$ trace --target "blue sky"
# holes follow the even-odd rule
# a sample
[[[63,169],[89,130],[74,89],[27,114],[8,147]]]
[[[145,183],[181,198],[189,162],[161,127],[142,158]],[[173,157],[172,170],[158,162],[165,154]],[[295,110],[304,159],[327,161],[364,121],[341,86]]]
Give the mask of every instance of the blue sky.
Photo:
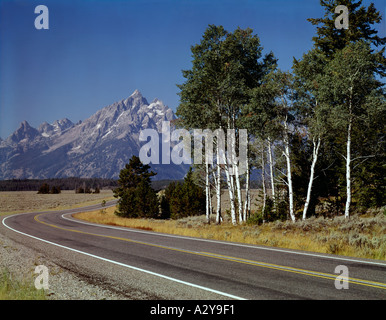
[[[259,36],[265,53],[272,51],[279,60],[279,67],[288,71],[291,67],[293,57],[299,58],[312,47],[311,39],[316,29],[305,19],[321,17],[323,13],[318,0],[80,0],[0,0],[0,137],[4,139],[19,127],[20,122],[26,120],[35,128],[44,121],[51,122],[66,117],[75,122],[86,119],[100,109],[128,96],[137,88],[150,101],[157,97],[175,111],[179,101],[177,84],[183,83],[182,70],[191,68],[191,46],[199,42],[208,24],[223,25],[227,31],[249,27]],[[35,6],[45,4],[49,10],[49,30],[37,30],[34,26],[35,19],[38,15],[34,13]],[[378,10],[385,14],[386,0],[364,1],[365,6],[374,1]],[[385,22],[379,27],[385,36]]]

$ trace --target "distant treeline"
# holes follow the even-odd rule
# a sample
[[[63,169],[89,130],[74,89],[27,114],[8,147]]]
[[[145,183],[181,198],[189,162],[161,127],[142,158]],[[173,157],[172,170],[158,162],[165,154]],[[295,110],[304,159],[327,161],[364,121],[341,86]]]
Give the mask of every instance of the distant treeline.
[[[113,189],[118,186],[117,181],[113,179],[91,178],[83,178],[71,177],[69,178],[39,179],[20,179],[4,180],[0,180],[0,191],[39,191],[39,190],[43,184],[47,184],[50,186],[54,186],[62,190],[78,190],[81,186],[82,188],[101,189]],[[175,180],[156,180],[152,182],[152,187],[157,191],[164,189]]]
[[[117,187],[117,181],[113,179],[91,178],[83,178],[72,177],[68,178],[42,179],[18,179],[6,180],[0,181],[0,191],[38,191],[40,187],[44,184],[48,184],[50,186],[54,186],[60,188],[60,190],[76,190],[80,187],[88,187],[94,189],[98,188],[101,189],[112,189]]]

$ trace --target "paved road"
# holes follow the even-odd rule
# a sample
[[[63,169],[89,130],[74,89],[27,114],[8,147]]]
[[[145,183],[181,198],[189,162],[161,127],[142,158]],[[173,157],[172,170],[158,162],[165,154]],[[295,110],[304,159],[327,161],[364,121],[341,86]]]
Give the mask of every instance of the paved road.
[[[121,291],[142,290],[144,299],[160,298],[173,299],[361,299],[379,299],[386,300],[386,262],[382,261],[351,258],[266,247],[161,234],[147,231],[92,224],[73,219],[70,214],[80,211],[98,209],[99,205],[85,208],[52,212],[28,213],[9,216],[2,219],[2,226],[9,233],[17,234],[20,240],[31,246],[44,246],[44,251],[71,261],[72,267],[100,282],[118,285]],[[342,273],[335,270],[340,264],[347,268],[349,278],[341,281],[336,279]],[[348,289],[337,289],[335,283],[348,285]]]

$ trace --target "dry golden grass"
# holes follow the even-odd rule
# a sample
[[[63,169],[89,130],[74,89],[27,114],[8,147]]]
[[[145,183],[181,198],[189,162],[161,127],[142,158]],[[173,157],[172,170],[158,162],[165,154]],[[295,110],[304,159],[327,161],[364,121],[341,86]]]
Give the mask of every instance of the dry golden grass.
[[[279,222],[267,223],[259,226],[245,224],[234,226],[226,219],[221,225],[207,224],[204,216],[192,217],[176,220],[132,219],[119,217],[114,214],[116,207],[111,207],[101,210],[75,214],[76,218],[97,223],[134,228],[164,233],[209,239],[261,245],[324,253],[330,253],[356,257],[386,260],[386,218],[382,212],[367,218],[354,217],[349,220],[338,218],[334,219],[314,218],[294,223],[290,222]]]
[[[115,206],[92,212],[82,213],[74,215],[78,218],[98,223],[149,230],[157,232],[210,239],[262,245],[324,253],[330,253],[358,257],[386,260],[386,208],[370,213],[365,216],[354,216],[347,220],[341,217],[336,217],[335,219],[311,218],[305,221],[289,222],[276,222],[259,225],[249,225],[245,224],[233,226],[226,214],[223,214],[225,220],[221,225],[207,224],[204,216],[189,217],[177,220],[131,219],[119,217],[114,214]],[[77,194],[73,191],[64,191],[60,194],[38,194],[34,192],[0,192],[0,215],[30,211],[56,210],[79,207],[91,204],[100,203],[104,200],[114,199],[112,191],[103,189],[100,194]]]
[[[102,200],[114,199],[112,190],[103,190],[98,194],[76,194],[74,190],[64,190],[59,194],[39,194],[35,191],[18,191],[0,192],[0,215],[32,211],[56,210],[79,207],[90,204],[101,203]]]

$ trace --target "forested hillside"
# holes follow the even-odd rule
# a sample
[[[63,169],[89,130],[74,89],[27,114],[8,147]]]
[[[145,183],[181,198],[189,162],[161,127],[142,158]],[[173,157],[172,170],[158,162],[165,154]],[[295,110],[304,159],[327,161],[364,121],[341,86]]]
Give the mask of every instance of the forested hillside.
[[[203,157],[202,164],[194,166],[202,173],[207,205],[206,214],[210,214],[210,201],[212,193],[216,193],[217,213],[217,223],[221,222],[221,191],[224,183],[228,189],[230,201],[230,213],[233,224],[244,222],[251,216],[249,176],[255,170],[261,168],[263,200],[261,212],[257,213],[261,219],[304,219],[315,214],[334,215],[343,214],[347,219],[353,211],[365,211],[369,208],[385,206],[386,200],[385,184],[386,170],[385,138],[386,108],[384,80],[386,63],[384,54],[386,39],[379,36],[375,26],[381,22],[381,13],[371,4],[367,7],[361,1],[347,0],[343,1],[320,1],[325,13],[323,17],[307,19],[316,27],[312,48],[299,60],[294,59],[291,72],[278,69],[274,51],[263,55],[263,46],[259,37],[252,29],[237,29],[231,32],[221,26],[209,25],[199,43],[192,46],[192,67],[182,72],[186,82],[179,85],[181,102],[176,112],[180,127],[191,131],[199,129],[214,132],[219,129],[233,133],[233,137],[226,135],[226,145],[237,150],[240,160],[243,128],[248,130],[247,142],[246,173],[239,172],[239,166],[232,162],[229,147],[225,153],[223,139],[218,135],[214,135],[214,161],[207,156]],[[339,5],[345,7],[347,16],[334,12]],[[204,141],[205,146],[210,146],[209,141]]]

